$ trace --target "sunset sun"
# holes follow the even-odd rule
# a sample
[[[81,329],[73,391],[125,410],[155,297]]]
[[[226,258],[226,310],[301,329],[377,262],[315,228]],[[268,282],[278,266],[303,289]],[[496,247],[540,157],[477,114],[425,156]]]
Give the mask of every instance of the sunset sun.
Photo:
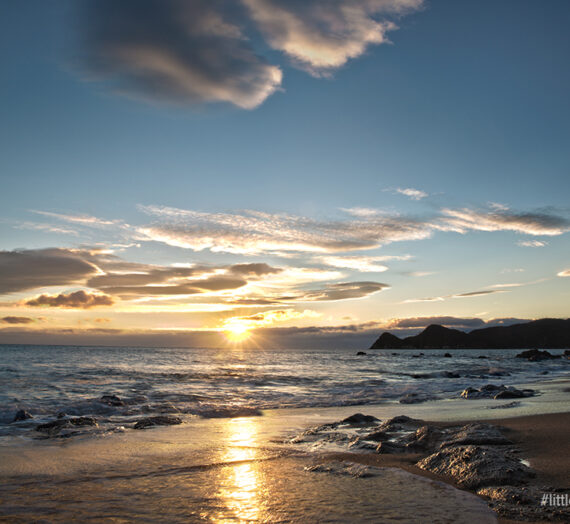
[[[238,321],[230,321],[224,328],[224,332],[228,340],[232,342],[240,342],[246,340],[251,336],[251,332],[250,327],[247,323]]]

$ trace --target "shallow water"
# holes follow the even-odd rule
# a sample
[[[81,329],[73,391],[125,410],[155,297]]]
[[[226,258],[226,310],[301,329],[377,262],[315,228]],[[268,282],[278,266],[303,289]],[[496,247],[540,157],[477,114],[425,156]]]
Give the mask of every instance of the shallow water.
[[[118,522],[290,522],[496,522],[495,516],[481,499],[446,485],[391,468],[367,468],[363,477],[355,477],[334,471],[327,473],[307,471],[307,467],[319,458],[301,454],[285,446],[268,443],[268,435],[279,432],[281,425],[268,417],[199,421],[175,428],[159,428],[127,436],[117,434],[97,439],[91,438],[67,442],[41,442],[31,450],[28,446],[12,454],[2,468],[1,515],[11,522],[113,521]]]

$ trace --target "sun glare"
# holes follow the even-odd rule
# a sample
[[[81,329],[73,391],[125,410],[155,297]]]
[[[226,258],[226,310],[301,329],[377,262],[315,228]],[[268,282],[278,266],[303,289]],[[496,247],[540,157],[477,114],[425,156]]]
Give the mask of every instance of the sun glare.
[[[234,321],[225,325],[224,332],[227,338],[232,342],[239,342],[243,341],[247,339],[251,336],[250,326],[244,322]]]

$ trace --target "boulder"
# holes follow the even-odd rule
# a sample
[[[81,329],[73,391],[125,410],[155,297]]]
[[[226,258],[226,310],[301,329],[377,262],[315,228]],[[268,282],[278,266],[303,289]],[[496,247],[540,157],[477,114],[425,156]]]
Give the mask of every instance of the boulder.
[[[359,351],[355,354],[358,356],[363,356],[367,355],[367,353],[363,351]]]
[[[365,415],[360,413],[355,414],[350,416],[341,421],[340,424],[345,425],[359,426],[364,425],[373,425],[381,421],[375,417],[369,415]]]
[[[114,395],[103,395],[99,400],[100,402],[109,406],[113,406],[115,407],[120,406],[124,406],[125,402],[120,398],[116,395],[112,394]]]
[[[522,398],[533,396],[536,394],[535,390],[527,389],[520,390],[512,386],[509,386],[488,384],[478,389],[471,387],[465,388],[461,394],[461,398],[470,399],[492,398],[495,399]]]
[[[33,418],[33,417],[30,413],[25,410],[22,409],[17,411],[14,417],[13,422],[17,422],[27,420]]]
[[[530,468],[523,465],[519,460],[507,453],[503,449],[484,446],[467,445],[446,447],[439,451],[419,461],[416,465],[422,469],[433,473],[447,476],[454,480],[459,487],[474,490],[480,487],[506,485],[519,485],[526,482],[535,475]]]
[[[501,432],[497,427],[490,424],[482,423],[470,423],[455,430],[446,436],[445,440],[441,443],[441,447],[461,445],[509,445],[513,444],[510,440],[503,436]]]
[[[561,355],[553,355],[547,351],[541,351],[537,349],[532,349],[530,350],[524,351],[516,355],[516,358],[522,358],[526,359],[530,361],[537,361],[553,359],[561,358]]]

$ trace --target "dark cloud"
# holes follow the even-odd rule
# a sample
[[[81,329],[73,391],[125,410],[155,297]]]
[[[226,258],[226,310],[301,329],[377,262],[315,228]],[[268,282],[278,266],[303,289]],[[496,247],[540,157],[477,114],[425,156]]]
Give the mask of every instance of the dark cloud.
[[[120,296],[123,298],[132,298],[138,296],[144,296],[189,295],[198,294],[206,292],[230,290],[236,289],[245,286],[248,282],[240,278],[216,275],[207,278],[190,280],[186,280],[168,285],[148,285],[100,286],[98,289],[107,293]]]
[[[436,316],[434,317],[413,317],[401,319],[397,319],[389,323],[386,329],[399,329],[420,328],[424,328],[431,324],[439,324],[447,327],[474,328],[472,329],[485,326],[485,321],[479,318],[462,318],[447,316]]]
[[[35,322],[35,319],[29,317],[15,316],[5,316],[7,317],[0,318],[0,322],[8,324],[16,325],[20,325],[27,324]]]
[[[59,249],[44,249],[38,250],[0,251],[0,294],[19,292],[42,287],[73,284],[97,272],[97,267],[89,261],[83,259],[71,250]]]
[[[82,29],[85,50],[82,59],[92,79],[110,82],[120,93],[144,98],[179,103],[227,102],[248,110],[257,106],[281,86],[282,72],[255,53],[249,40],[242,34],[239,4],[222,0],[87,0],[83,8]]]
[[[389,285],[382,283],[365,281],[363,282],[347,282],[330,284],[319,290],[309,292],[304,295],[301,300],[332,301],[360,298],[373,294],[390,287]]]
[[[245,263],[243,264],[235,264],[230,266],[229,270],[233,273],[244,276],[262,276],[270,274],[276,274],[284,271],[280,268],[276,268],[269,265],[265,263]]]
[[[24,305],[32,307],[48,307],[63,308],[86,309],[99,306],[110,306],[114,304],[114,300],[111,296],[103,294],[95,294],[82,290],[69,293],[63,293],[56,295],[50,295],[44,294],[24,302]]]

